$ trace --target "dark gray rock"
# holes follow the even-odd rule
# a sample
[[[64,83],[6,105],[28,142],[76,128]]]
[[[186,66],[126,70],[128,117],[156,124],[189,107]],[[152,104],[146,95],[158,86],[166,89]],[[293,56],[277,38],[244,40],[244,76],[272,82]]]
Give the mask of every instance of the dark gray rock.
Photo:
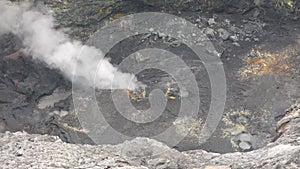
[[[0,103],[16,103],[20,102],[19,103],[25,100],[25,96],[14,91],[9,90],[9,88],[3,88],[5,89],[1,89],[0,92]]]

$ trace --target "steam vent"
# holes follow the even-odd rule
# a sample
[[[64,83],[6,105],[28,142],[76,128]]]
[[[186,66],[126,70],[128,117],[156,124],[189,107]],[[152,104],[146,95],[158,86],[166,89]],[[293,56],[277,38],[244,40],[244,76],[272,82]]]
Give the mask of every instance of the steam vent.
[[[14,0],[0,0],[0,168],[6,169],[17,168],[71,168],[168,169],[255,169],[300,169],[300,2],[296,0],[174,0],[39,0],[20,1]]]

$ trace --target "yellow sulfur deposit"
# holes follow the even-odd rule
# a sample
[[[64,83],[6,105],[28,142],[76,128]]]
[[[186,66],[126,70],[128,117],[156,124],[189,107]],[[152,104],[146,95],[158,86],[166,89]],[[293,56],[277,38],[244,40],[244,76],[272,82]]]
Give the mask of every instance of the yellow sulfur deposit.
[[[252,57],[247,57],[246,61],[245,59],[246,65],[242,71],[241,70],[241,75],[244,77],[262,76],[265,75],[285,75],[289,73],[290,73],[291,67],[289,62],[289,58],[291,54],[292,51],[288,50],[280,53],[272,53],[265,51],[253,50],[250,52],[256,56]]]
[[[143,99],[145,97],[146,93],[144,89],[140,89],[142,90],[139,92],[132,91],[127,89],[123,90],[127,93],[131,100],[136,100],[137,101]]]

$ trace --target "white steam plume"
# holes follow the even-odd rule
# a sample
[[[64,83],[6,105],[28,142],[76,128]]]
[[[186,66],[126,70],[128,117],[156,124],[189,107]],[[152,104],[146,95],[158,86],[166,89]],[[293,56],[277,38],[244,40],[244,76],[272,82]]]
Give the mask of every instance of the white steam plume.
[[[4,0],[0,0],[0,35],[11,32],[15,34],[21,38],[26,49],[25,53],[32,55],[33,58],[44,62],[51,68],[59,69],[68,79],[72,79],[75,66],[77,65],[77,69],[81,70],[76,72],[76,76],[82,78],[85,83],[89,85],[94,85],[94,79],[96,79],[95,84],[96,88],[103,89],[135,89],[137,86],[137,80],[135,76],[131,74],[119,72],[107,59],[105,59],[102,52],[94,47],[83,45],[78,41],[71,40],[61,31],[54,29],[54,20],[52,16],[48,14],[44,14],[36,9],[31,9],[29,4],[23,3],[16,5],[12,4],[10,1]],[[96,78],[94,73],[97,69],[97,65],[100,58],[101,68],[97,71]],[[78,58],[78,54],[83,51],[80,55]]]

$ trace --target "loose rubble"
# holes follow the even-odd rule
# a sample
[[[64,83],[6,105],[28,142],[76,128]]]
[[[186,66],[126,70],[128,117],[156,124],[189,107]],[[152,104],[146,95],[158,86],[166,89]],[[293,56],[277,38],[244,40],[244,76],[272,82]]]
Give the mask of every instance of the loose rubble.
[[[297,116],[293,116],[285,127],[285,129],[276,141],[264,147],[257,150],[245,153],[239,153],[241,152],[223,154],[213,153],[202,150],[195,150],[180,152],[174,149],[168,147],[162,143],[146,138],[138,138],[116,145],[102,145],[98,146],[86,145],[79,145],[64,143],[57,137],[42,135],[32,135],[20,132],[14,133],[6,132],[0,134],[0,161],[2,168],[82,168],[134,168],[138,169],[149,168],[158,168],[162,169],[171,168],[175,169],[184,168],[214,169],[218,168],[225,169],[234,169],[243,168],[248,169],[255,168],[268,169],[281,167],[295,169],[300,168],[300,132],[300,118],[298,109],[288,113],[286,117],[290,116],[296,112]],[[245,134],[239,136],[243,141],[251,141],[249,135]],[[245,150],[250,146],[243,142]]]

